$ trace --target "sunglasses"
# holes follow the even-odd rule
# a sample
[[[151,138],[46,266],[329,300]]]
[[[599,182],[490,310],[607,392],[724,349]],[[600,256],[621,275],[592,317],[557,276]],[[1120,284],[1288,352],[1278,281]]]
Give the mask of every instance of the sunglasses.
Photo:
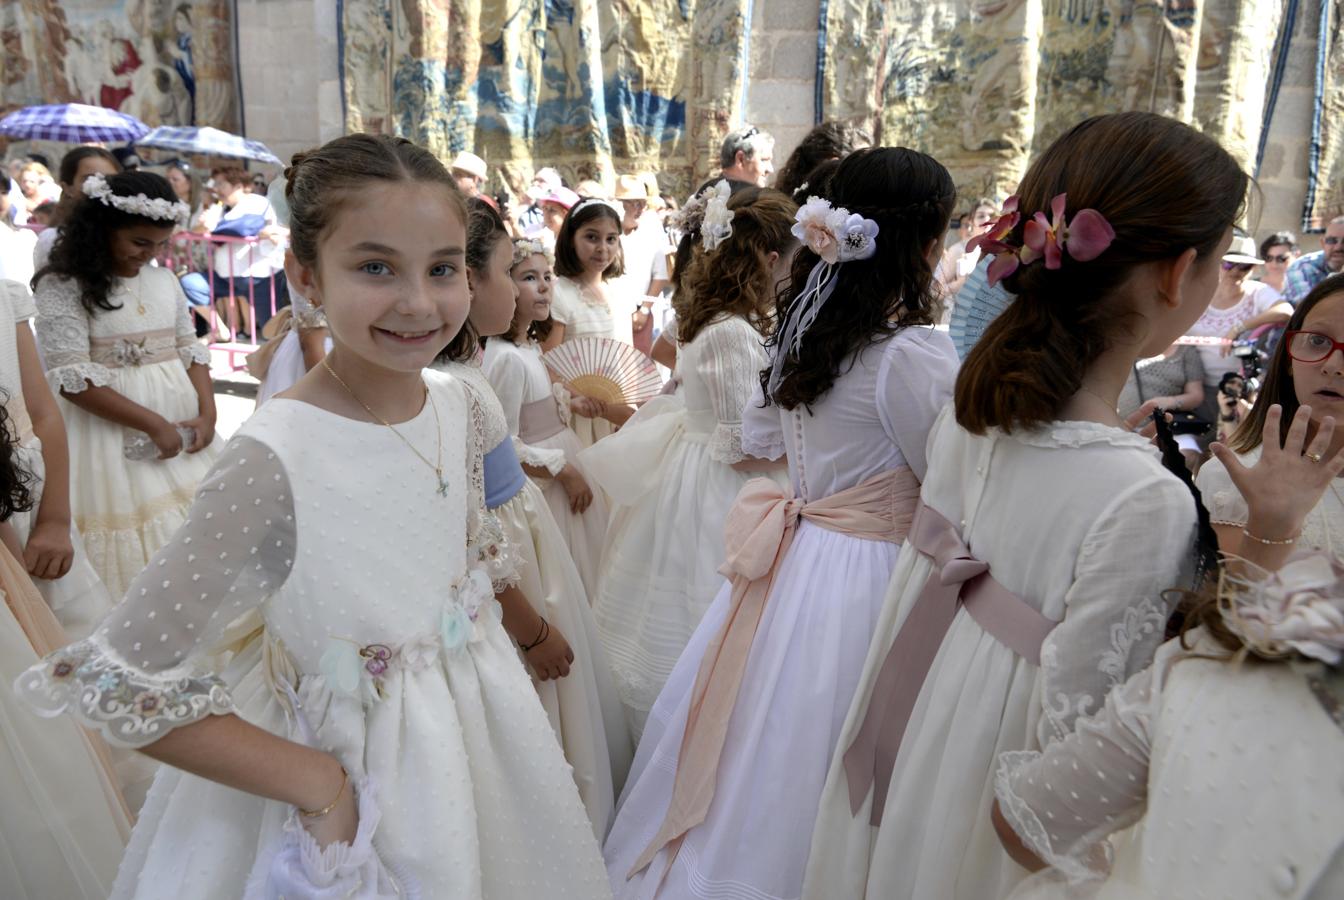
[[[1223,271],[1248,271],[1252,269],[1254,265],[1224,261],[1222,264]]]
[[[1326,360],[1337,350],[1344,351],[1344,342],[1337,341],[1325,334],[1307,331],[1295,330],[1286,332],[1287,347],[1288,355],[1295,360],[1306,363],[1316,363]]]
[[[1344,239],[1337,236],[1328,236],[1321,239],[1324,246],[1335,246],[1341,243]]]
[[[1265,258],[1267,262],[1280,263],[1285,263],[1291,261],[1291,254],[1268,254]]]

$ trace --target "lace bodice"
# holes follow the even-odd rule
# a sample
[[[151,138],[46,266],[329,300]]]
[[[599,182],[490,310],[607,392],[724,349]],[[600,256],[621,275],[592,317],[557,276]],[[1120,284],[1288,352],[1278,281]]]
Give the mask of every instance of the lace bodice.
[[[832,388],[808,410],[802,407],[786,411],[774,406],[762,407],[759,380],[743,413],[742,452],[771,460],[787,451],[790,475],[796,495],[810,502],[849,488],[876,474],[907,464],[922,481],[928,467],[924,448],[928,432],[943,406],[950,402],[959,361],[948,334],[924,327],[909,327],[898,332],[882,343],[865,347],[851,367],[842,369]]]
[[[1173,640],[1162,647],[1153,664],[1113,689],[1095,714],[1079,719],[1070,734],[1041,752],[1011,752],[1000,755],[995,788],[1002,813],[1028,846],[1074,885],[1111,876],[1138,896],[1254,896],[1337,897],[1344,882],[1344,816],[1337,801],[1344,737],[1311,694],[1305,679],[1288,664],[1229,664],[1221,647],[1195,631],[1192,653]],[[1143,820],[1115,851],[1106,837]]]
[[[326,662],[329,653],[373,645],[431,657],[447,632],[447,619],[467,597],[469,545],[504,566],[510,557],[479,503],[480,445],[471,421],[473,402],[457,379],[426,372],[442,426],[437,432],[430,404],[397,430],[430,457],[441,439],[446,491],[436,490],[435,477],[388,428],[343,418],[300,401],[276,398],[261,408],[231,441],[199,488],[185,525],[132,583],[126,597],[90,638],[55,653],[20,679],[19,690],[39,708],[54,712],[69,706],[118,745],[143,746],[182,724],[233,708],[227,686],[209,670],[209,657],[230,624],[255,608],[301,675],[332,677]]]
[[[171,359],[174,352],[181,365],[210,365],[209,351],[197,340],[186,300],[177,278],[167,270],[146,265],[134,279],[115,279],[111,300],[122,306],[90,315],[81,304],[79,284],[72,279],[49,275],[40,280],[35,297],[37,312],[37,336],[53,388],[75,394],[90,386],[107,386],[113,383],[111,367],[156,364]]]
[[[759,383],[759,373],[768,361],[761,335],[741,316],[724,316],[703,327],[690,342],[679,349],[678,373],[682,380],[681,394],[686,405],[686,427],[688,432],[708,435],[711,457],[719,462],[730,465],[747,457],[742,448],[742,415]]]
[[[1333,484],[1306,518],[1297,546],[1325,551],[1338,558],[1344,559],[1344,485]],[[1247,522],[1249,513],[1247,505],[1227,473],[1226,467],[1215,457],[1208,460],[1201,468],[1196,481],[1214,523],[1242,527]],[[1260,458],[1262,450],[1258,447],[1238,457],[1244,466],[1253,467]]]

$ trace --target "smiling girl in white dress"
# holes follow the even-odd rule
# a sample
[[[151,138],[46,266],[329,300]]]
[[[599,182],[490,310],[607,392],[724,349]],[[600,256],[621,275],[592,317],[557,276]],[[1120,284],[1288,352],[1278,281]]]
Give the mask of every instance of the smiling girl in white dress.
[[[729,199],[726,182],[722,193],[712,192],[701,246],[676,300],[679,326],[678,374],[682,382],[676,396],[654,399],[617,433],[584,452],[581,457],[603,491],[616,504],[608,540],[594,612],[616,674],[633,737],[639,741],[648,712],[722,583],[724,521],[736,496],[751,478],[766,475],[785,484],[784,460],[765,461],[742,450],[742,418],[767,359],[763,344],[773,322],[775,286],[786,277],[798,241],[790,232],[797,206],[781,193],[750,187]]]
[[[1141,112],[1091,118],[1063,136],[1035,161],[1003,218],[975,243],[996,258],[988,273],[1017,295],[967,355],[957,381],[956,406],[944,412],[930,437],[920,510],[898,563],[832,764],[816,827],[804,896],[832,900],[927,898],[978,900],[1004,894],[1024,873],[1003,854],[988,821],[997,753],[1043,746],[1067,734],[1076,717],[1096,710],[1109,688],[1151,663],[1172,608],[1167,589],[1189,583],[1194,572],[1197,509],[1179,453],[1169,471],[1151,444],[1117,416],[1117,401],[1136,360],[1157,355],[1207,307],[1249,180],[1217,142],[1174,120]]]
[[[517,291],[516,311],[507,333],[487,338],[483,369],[500,401],[526,472],[540,484],[590,598],[596,593],[599,564],[609,517],[606,498],[593,490],[577,455],[583,446],[568,425],[572,415],[595,415],[603,406],[585,397],[572,395],[564,386],[552,382],[542,357],[541,344],[552,330],[551,309],[554,280],[549,253],[540,241],[525,239],[515,241],[511,276]]]
[[[189,212],[165,179],[152,173],[128,172],[110,176],[92,175],[83,186],[83,197],[66,220],[46,266],[35,275],[38,341],[67,428],[70,451],[70,503],[91,563],[113,595],[117,597],[184,520],[194,491],[219,450],[214,444],[215,409],[208,350],[197,339],[180,283],[170,270],[149,265]],[[134,454],[137,444],[146,455]]]
[[[330,357],[248,419],[201,486],[187,520],[92,637],[51,655],[19,680],[19,692],[45,711],[69,710],[113,741],[139,747],[164,762],[123,860],[114,898],[388,897],[593,898],[605,894],[600,858],[572,778],[526,672],[502,627],[489,582],[508,565],[483,566],[509,557],[483,509],[482,449],[470,394],[453,376],[423,370],[461,327],[468,311],[463,202],[443,165],[422,148],[388,136],[350,135],[295,158],[286,175],[293,229],[288,274],[308,299],[325,310],[334,345]],[[234,620],[255,609],[265,627],[219,675],[207,655]]]
[[[955,194],[950,174],[931,157],[903,148],[875,148],[846,157],[830,186],[832,203],[812,197],[799,213],[794,233],[806,245],[796,255],[788,288],[779,300],[772,361],[743,414],[741,451],[765,460],[787,453],[791,491],[768,479],[754,479],[743,488],[725,524],[727,570],[733,573],[698,627],[649,715],[629,782],[604,851],[613,892],[624,898],[650,898],[662,888],[676,898],[795,898],[799,895],[816,806],[846,705],[861,672],[861,661],[926,469],[925,443],[936,414],[951,397],[957,359],[949,336],[931,327],[936,315],[932,275]]]

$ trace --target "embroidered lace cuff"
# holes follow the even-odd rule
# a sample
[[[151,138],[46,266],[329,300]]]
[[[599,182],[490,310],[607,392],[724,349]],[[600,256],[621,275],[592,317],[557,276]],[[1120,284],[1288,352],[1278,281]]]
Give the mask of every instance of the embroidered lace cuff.
[[[185,367],[189,367],[193,364],[200,364],[208,367],[211,363],[210,353],[207,347],[196,341],[177,347],[179,357]]]
[[[513,585],[518,583],[523,561],[514,546],[509,543],[497,518],[493,513],[485,512],[482,517],[481,524],[474,541],[474,550],[480,564],[496,589]]]
[[[1055,848],[1052,844],[1048,831],[1029,804],[1013,788],[1025,768],[1032,767],[1043,755],[1037,751],[1001,752],[995,777],[995,793],[1004,818],[1023,842],[1035,855],[1065,876],[1071,884],[1103,879],[1110,873],[1113,853],[1111,845],[1104,839],[1096,841],[1079,840],[1073,848]]]
[[[553,476],[558,475],[564,468],[567,463],[567,459],[563,449],[548,449],[530,446],[514,435],[513,440],[516,453],[521,463],[532,466],[544,468]]]
[[[743,441],[743,431],[740,424],[729,424],[719,423],[715,428],[711,436],[709,447],[711,459],[729,465],[742,461],[748,454],[744,452]]]
[[[52,653],[19,676],[14,685],[14,692],[43,716],[52,717],[68,711],[87,726],[100,732],[111,745],[138,749],[161,738],[171,730],[211,715],[231,713],[235,707],[223,681],[213,674],[198,674],[185,665],[156,674],[138,671],[116,660],[113,653],[96,635]]]
[[[56,367],[47,371],[48,380],[54,390],[70,393],[78,393],[84,391],[91,385],[96,387],[107,386],[113,383],[112,373],[105,366],[90,362],[81,362]]]
[[[786,450],[782,434],[777,433],[767,434],[755,434],[750,431],[741,432],[739,440],[740,452],[744,455],[748,455],[763,459],[776,460],[783,456]]]

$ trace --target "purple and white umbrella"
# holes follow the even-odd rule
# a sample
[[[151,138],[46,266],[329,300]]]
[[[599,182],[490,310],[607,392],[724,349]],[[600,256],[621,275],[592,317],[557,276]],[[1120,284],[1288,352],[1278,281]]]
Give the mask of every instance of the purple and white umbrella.
[[[260,142],[238,136],[210,127],[159,126],[135,141],[136,146],[213,156],[255,160],[268,163],[281,164],[281,160]]]
[[[73,143],[114,142],[132,141],[149,132],[149,127],[135,117],[102,107],[74,103],[25,107],[0,119],[0,134],[19,139],[44,140]]]

